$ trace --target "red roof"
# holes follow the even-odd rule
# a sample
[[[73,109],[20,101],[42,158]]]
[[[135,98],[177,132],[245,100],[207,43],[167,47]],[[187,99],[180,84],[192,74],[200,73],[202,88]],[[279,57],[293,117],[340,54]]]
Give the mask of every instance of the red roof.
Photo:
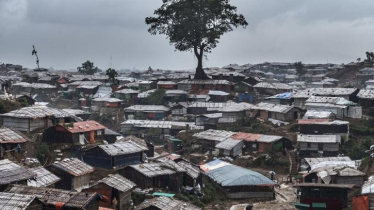
[[[298,124],[311,124],[321,122],[330,122],[333,120],[331,119],[302,119],[298,121]]]
[[[80,122],[75,122],[73,125],[73,127],[68,127],[69,124],[60,124],[60,126],[64,128],[66,130],[71,133],[75,133],[86,132],[92,131],[105,129],[106,127],[102,125],[95,121],[84,121]]]
[[[67,82],[65,78],[61,78],[56,81],[61,84],[67,83]]]
[[[258,134],[248,133],[244,133],[240,132],[236,134],[233,134],[231,138],[237,140],[251,141],[255,141],[264,135],[262,134]]]

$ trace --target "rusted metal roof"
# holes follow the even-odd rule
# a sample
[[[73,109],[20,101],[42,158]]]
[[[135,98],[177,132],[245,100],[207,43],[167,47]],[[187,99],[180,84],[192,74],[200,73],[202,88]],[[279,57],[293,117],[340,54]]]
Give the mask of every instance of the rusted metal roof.
[[[76,133],[87,132],[92,131],[105,129],[106,127],[102,125],[95,121],[83,121],[79,122],[75,122],[72,127],[66,127],[62,125],[64,124],[60,124],[60,126],[64,127],[68,132],[72,133]],[[64,125],[68,125],[70,124],[66,124]],[[104,135],[104,134],[105,133],[101,134]]]
[[[7,159],[3,159],[5,160],[0,160],[0,185],[10,184],[10,183],[14,182],[21,181],[33,178],[36,174],[19,165]]]
[[[262,134],[258,134],[248,133],[244,133],[240,132],[235,134],[230,137],[236,140],[252,141],[256,141],[257,140],[264,135]]]
[[[36,197],[37,196],[31,195],[25,195],[13,193],[0,192],[0,209],[7,210],[24,210],[28,209],[29,205],[33,202]]]
[[[7,189],[7,192],[20,194],[27,195],[34,195],[41,201],[46,204],[53,205],[57,202],[64,203],[64,207],[84,208],[88,204],[94,200],[98,199],[97,193],[81,192],[77,192],[57,189],[51,188],[25,186],[23,185],[11,185],[11,187]]]
[[[53,163],[52,165],[57,168],[70,174],[74,176],[81,176],[86,174],[91,173],[94,171],[94,168],[76,158],[65,158],[64,160],[57,162]]]
[[[5,127],[1,127],[0,130],[0,144],[15,143],[21,143],[29,141],[29,138],[28,138],[19,132],[15,130]]]
[[[99,181],[98,183],[104,183],[109,186],[123,192],[126,192],[136,186],[136,184],[122,176],[118,174],[109,174],[107,177]]]

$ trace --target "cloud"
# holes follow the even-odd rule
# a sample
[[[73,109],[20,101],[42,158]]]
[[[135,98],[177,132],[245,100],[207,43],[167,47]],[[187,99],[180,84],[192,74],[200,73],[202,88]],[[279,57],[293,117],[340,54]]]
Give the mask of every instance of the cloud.
[[[31,67],[35,67],[35,61],[31,54],[32,44],[37,47],[41,66],[58,68],[74,69],[86,60],[91,60],[102,69],[110,68],[110,56],[112,56],[112,68],[131,68],[146,69],[149,65],[153,68],[182,69],[195,69],[196,63],[192,53],[176,52],[164,35],[151,36],[147,31],[148,27],[145,23],[145,17],[153,15],[153,11],[162,4],[162,0],[52,0],[0,0],[0,54],[1,62],[18,63]],[[374,45],[374,13],[371,11],[374,5],[374,1],[370,0],[353,1],[349,0],[311,0],[307,1],[293,0],[232,0],[231,3],[237,7],[239,12],[245,16],[249,25],[246,29],[239,28],[223,36],[218,45],[208,56],[208,60],[203,62],[205,66],[222,66],[231,63],[255,63],[267,61],[283,61],[294,62],[300,60],[304,62],[325,63],[327,59],[331,62],[349,62],[363,56],[365,51],[374,51],[369,47]]]

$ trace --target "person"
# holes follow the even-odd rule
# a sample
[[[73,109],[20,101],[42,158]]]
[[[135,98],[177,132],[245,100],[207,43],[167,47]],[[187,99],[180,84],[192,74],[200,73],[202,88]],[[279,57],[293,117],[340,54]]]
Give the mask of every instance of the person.
[[[17,150],[19,154],[21,151],[21,145],[19,144],[17,144]]]
[[[270,172],[271,180],[275,180],[274,179],[275,172],[273,171]]]

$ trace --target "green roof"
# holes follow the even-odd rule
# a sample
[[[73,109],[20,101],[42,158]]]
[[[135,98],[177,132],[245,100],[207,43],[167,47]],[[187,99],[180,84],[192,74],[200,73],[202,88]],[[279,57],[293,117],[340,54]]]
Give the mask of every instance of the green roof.
[[[175,194],[165,193],[159,192],[155,192],[151,195],[156,196],[170,197],[174,197]]]
[[[182,140],[175,138],[169,138],[168,140],[172,141],[181,142],[182,142]]]
[[[315,208],[313,207],[322,208],[326,208],[326,203],[312,203],[312,207]]]
[[[297,207],[310,207],[310,204],[297,203],[293,203],[291,204]]]

